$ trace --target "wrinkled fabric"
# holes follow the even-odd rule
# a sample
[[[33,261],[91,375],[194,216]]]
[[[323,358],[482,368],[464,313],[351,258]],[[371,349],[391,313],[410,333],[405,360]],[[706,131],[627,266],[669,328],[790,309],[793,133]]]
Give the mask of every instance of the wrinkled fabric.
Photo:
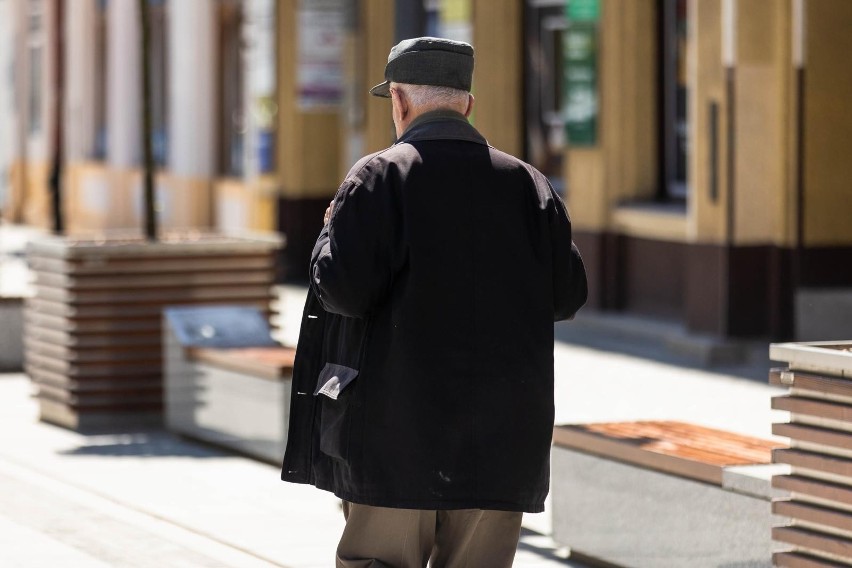
[[[305,308],[295,364],[288,441],[281,479],[314,485],[350,502],[381,507],[440,510],[468,508],[540,512],[548,491],[550,442],[553,422],[553,321],[572,317],[586,300],[586,276],[580,255],[572,242],[570,221],[563,204],[545,177],[531,166],[490,146],[460,114],[437,113],[420,118],[392,147],[359,160],[336,193],[332,215],[314,247],[310,268],[311,288]],[[331,364],[358,371],[334,399],[316,393],[320,373]]]

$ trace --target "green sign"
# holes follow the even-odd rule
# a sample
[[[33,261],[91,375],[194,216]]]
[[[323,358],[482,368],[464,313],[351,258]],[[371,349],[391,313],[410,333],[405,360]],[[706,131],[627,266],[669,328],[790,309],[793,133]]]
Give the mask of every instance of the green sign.
[[[600,0],[566,0],[566,15],[570,22],[598,22],[600,15]]]
[[[563,34],[563,88],[564,97],[563,114],[568,144],[574,146],[589,146],[597,143],[598,106],[597,65],[597,24],[584,22],[584,23],[571,22]]]

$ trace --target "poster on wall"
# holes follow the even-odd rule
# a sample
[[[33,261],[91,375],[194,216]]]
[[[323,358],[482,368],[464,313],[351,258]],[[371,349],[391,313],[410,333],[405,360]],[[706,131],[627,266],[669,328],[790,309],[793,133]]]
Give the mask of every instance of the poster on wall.
[[[566,9],[567,27],[563,35],[563,78],[564,106],[563,110],[566,135],[569,145],[576,146],[590,146],[596,144],[599,103],[597,58],[598,44],[598,24],[600,9],[599,0],[567,0]]]
[[[338,106],[342,103],[344,87],[342,54],[345,35],[345,0],[300,0],[298,15],[298,66],[297,70],[298,100],[299,108],[305,110],[320,110]]]

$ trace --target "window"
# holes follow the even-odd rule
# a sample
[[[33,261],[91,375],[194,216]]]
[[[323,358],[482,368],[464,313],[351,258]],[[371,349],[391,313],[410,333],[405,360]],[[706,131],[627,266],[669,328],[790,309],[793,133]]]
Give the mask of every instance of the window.
[[[440,8],[440,0],[424,0],[424,7],[426,15],[426,26],[425,35],[433,37],[441,37]]]
[[[95,104],[94,108],[95,114],[95,140],[92,158],[102,160],[106,158],[108,141],[107,114],[107,69],[108,29],[107,4],[106,0],[99,0],[96,7],[95,20],[95,43],[94,90]]]
[[[240,3],[234,0],[224,0],[219,4],[218,23],[218,44],[219,48],[218,89],[219,96],[218,113],[219,132],[217,150],[218,174],[226,176],[241,177],[243,173],[243,155],[246,124],[244,113],[243,80],[243,52],[241,43],[242,9]]]
[[[149,50],[150,84],[153,160],[159,166],[166,166],[168,158],[168,23],[166,4],[163,0],[148,0],[148,8],[150,39]]]
[[[529,0],[526,7],[525,52],[525,159],[548,177],[556,190],[562,194],[564,184],[562,172],[563,153],[566,145],[564,120],[562,110],[563,104],[562,89],[563,63],[562,52],[563,32],[566,28],[565,0]]]
[[[660,197],[664,200],[681,200],[686,198],[688,174],[687,168],[689,152],[689,124],[687,110],[688,95],[687,78],[687,43],[688,35],[687,20],[688,0],[661,0],[661,44],[662,116],[661,154],[662,158],[662,193]]]
[[[278,112],[276,89],[276,3],[272,0],[256,0],[249,3],[235,2],[235,12],[222,22],[222,50],[220,70],[224,81],[231,84],[220,89],[223,99],[219,105],[222,109],[220,142],[223,164],[230,168],[231,175],[250,177],[275,171]],[[320,77],[321,87],[330,87],[333,95],[340,82],[333,79],[327,83]],[[342,4],[331,12],[331,25],[336,27]],[[339,59],[332,59],[332,67],[339,69]]]

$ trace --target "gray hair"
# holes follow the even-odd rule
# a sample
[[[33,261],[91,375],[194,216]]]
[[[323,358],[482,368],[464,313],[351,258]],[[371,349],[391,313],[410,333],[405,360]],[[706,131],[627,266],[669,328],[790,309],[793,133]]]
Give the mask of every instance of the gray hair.
[[[432,110],[442,108],[449,108],[463,113],[467,108],[469,96],[467,91],[449,87],[426,85],[419,85],[399,83],[392,83],[391,87],[403,91],[412,106],[420,110]]]

